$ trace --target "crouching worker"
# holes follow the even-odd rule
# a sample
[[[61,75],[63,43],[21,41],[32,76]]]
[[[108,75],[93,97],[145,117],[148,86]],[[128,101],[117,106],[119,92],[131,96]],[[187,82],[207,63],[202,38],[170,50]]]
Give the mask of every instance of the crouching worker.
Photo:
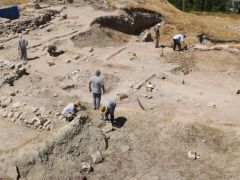
[[[51,44],[49,46],[48,44],[47,51],[48,52],[50,56],[55,57],[60,56],[58,55],[64,54],[64,51],[60,50],[62,51],[57,51],[57,47],[55,45]]]
[[[180,34],[178,34],[174,36],[173,39],[173,50],[175,51],[176,50],[176,46],[178,46],[179,51],[186,50],[187,48],[186,44],[184,42],[184,38],[187,36]]]
[[[80,100],[76,100],[74,103],[69,103],[63,110],[61,117],[61,119],[65,118],[67,122],[69,122],[73,120],[76,116],[77,112],[79,111],[81,107],[81,103]]]
[[[101,116],[102,114],[101,120],[108,121],[106,120],[111,120],[112,123],[114,120],[114,113],[116,106],[116,101],[114,100],[107,100],[102,104],[101,103],[100,108]]]

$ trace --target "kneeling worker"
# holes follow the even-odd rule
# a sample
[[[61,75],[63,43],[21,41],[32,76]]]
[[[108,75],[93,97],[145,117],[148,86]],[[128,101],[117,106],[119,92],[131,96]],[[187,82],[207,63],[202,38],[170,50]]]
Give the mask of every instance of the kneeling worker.
[[[102,104],[100,106],[100,111],[102,115],[102,116],[101,120],[105,120],[103,121],[109,120],[114,121],[114,113],[116,106],[116,101],[114,100],[107,100]]]
[[[77,109],[81,107],[81,103],[80,100],[77,100],[73,103],[69,103],[63,110],[62,114],[62,118],[63,118],[67,119],[65,120],[69,122],[73,120],[76,116],[76,114],[79,110],[80,109]]]
[[[57,48],[56,46],[51,44],[52,45],[48,45],[48,47],[47,52],[48,52],[50,56],[55,56]]]

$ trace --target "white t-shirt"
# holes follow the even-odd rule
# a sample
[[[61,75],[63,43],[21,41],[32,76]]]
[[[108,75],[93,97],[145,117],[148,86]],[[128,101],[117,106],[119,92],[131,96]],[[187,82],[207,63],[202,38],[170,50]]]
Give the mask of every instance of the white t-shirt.
[[[176,40],[183,41],[184,37],[182,36],[184,35],[178,34],[174,36],[173,39]]]
[[[73,103],[69,103],[63,110],[62,114],[75,114],[75,104]]]

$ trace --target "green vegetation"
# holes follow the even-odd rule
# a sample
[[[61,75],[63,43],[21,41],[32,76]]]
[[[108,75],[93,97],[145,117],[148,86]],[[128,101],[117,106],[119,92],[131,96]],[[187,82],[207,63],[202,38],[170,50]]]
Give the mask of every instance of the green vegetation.
[[[232,0],[169,0],[169,2],[176,6],[178,8],[185,11],[200,11],[217,12],[229,12],[232,7]]]

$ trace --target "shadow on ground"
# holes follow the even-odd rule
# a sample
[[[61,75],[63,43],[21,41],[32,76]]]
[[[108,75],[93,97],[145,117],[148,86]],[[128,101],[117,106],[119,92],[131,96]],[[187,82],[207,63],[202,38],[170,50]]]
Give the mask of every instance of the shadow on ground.
[[[113,126],[119,128],[123,127],[125,124],[127,120],[125,117],[119,117],[115,119],[112,123]]]

